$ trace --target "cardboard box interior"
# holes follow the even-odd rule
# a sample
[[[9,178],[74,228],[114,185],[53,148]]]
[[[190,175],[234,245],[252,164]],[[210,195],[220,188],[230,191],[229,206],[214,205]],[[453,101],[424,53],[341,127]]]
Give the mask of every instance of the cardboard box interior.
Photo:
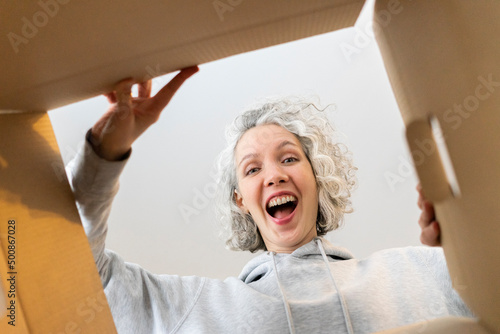
[[[146,6],[135,1],[73,2],[66,0],[43,0],[36,2],[1,2],[7,13],[0,27],[2,35],[1,46],[0,109],[26,111],[22,113],[1,112],[0,170],[2,174],[0,181],[0,273],[5,293],[12,289],[7,274],[15,270],[16,329],[7,324],[7,315],[0,319],[0,332],[83,332],[114,332],[110,311],[104,304],[102,290],[66,178],[61,172],[62,164],[48,118],[44,111],[109,91],[118,80],[131,76],[141,81],[184,67],[353,25],[364,1],[249,1],[235,0],[202,2],[191,0],[172,2],[154,0]],[[499,124],[500,93],[498,88],[500,43],[498,38],[500,6],[496,2],[481,0],[476,2],[452,1],[446,3],[405,1],[402,11],[393,14],[378,36],[385,62],[408,132],[415,163],[425,191],[436,203],[436,210],[442,226],[444,247],[452,278],[458,291],[480,318],[483,328],[500,331],[497,281],[500,277],[498,251],[500,228],[496,222],[500,185],[498,145],[500,136],[494,125]],[[428,119],[432,114],[440,125],[456,178],[457,192],[450,191],[449,172],[442,168]],[[10,235],[16,237],[16,263],[12,270],[9,256]],[[376,12],[391,7],[390,0],[377,1]],[[9,225],[15,225],[16,235],[11,235]],[[6,295],[5,302],[9,305],[13,299]]]

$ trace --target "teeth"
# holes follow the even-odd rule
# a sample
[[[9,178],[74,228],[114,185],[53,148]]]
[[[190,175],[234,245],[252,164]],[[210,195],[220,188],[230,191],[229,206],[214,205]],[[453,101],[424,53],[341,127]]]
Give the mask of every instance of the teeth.
[[[294,196],[290,195],[285,195],[287,196],[284,196],[272,199],[268,204],[268,208],[274,207],[275,206],[284,204],[290,202],[296,201],[296,199]]]

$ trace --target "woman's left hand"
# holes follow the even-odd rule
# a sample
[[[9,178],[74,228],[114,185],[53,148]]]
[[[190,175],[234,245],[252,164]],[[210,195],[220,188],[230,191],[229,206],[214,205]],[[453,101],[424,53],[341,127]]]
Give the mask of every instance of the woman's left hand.
[[[419,184],[417,187],[417,191],[419,192],[418,205],[422,212],[419,219],[419,224],[421,228],[421,232],[420,241],[424,244],[430,246],[441,246],[440,233],[440,228],[439,224],[436,219],[433,204],[425,199],[421,185]]]

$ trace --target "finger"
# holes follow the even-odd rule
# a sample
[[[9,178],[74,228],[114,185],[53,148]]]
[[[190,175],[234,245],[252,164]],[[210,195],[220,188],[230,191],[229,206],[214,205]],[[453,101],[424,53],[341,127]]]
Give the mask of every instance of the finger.
[[[154,103],[157,108],[162,109],[167,105],[172,98],[175,93],[185,81],[199,70],[197,66],[193,66],[188,68],[183,69],[167,84],[154,96]]]
[[[431,224],[431,226],[434,232],[434,235],[437,237],[435,238],[436,244],[434,245],[438,246],[440,246],[442,245],[441,240],[441,232],[439,223],[437,221],[433,221]]]
[[[116,85],[115,90],[116,101],[120,104],[122,103],[129,104],[130,104],[132,87],[134,83],[133,79],[126,79],[121,81]]]
[[[151,80],[147,80],[147,81],[139,83],[138,86],[138,97],[141,98],[149,98],[151,93],[152,86],[152,82]]]
[[[420,240],[423,244],[431,246],[439,246],[441,245],[440,238],[440,229],[439,224],[435,221],[434,220],[431,224],[424,229],[422,229],[422,234],[421,232]]]
[[[110,104],[112,104],[116,103],[116,97],[115,92],[112,92],[108,93],[104,94],[104,95],[107,99]]]
[[[432,204],[428,202],[424,202],[424,204],[422,212],[419,219],[419,224],[422,229],[426,228],[431,222],[435,220],[435,215],[434,208]]]

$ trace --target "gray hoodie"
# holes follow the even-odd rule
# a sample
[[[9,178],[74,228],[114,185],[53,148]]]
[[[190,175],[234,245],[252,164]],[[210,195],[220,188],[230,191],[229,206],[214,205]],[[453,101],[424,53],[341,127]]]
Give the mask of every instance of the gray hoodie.
[[[444,316],[473,316],[452,286],[441,248],[411,247],[381,251],[361,260],[356,259],[345,249],[334,246],[322,238],[318,238],[288,254],[263,253],[252,260],[244,267],[239,277],[232,277],[222,280],[192,276],[158,275],[148,272],[138,265],[125,262],[116,253],[105,249],[106,223],[111,207],[112,200],[118,189],[118,178],[126,161],[110,163],[98,158],[87,144],[68,166],[67,170],[84,227],[87,234],[110,307],[119,333],[369,333]]]

